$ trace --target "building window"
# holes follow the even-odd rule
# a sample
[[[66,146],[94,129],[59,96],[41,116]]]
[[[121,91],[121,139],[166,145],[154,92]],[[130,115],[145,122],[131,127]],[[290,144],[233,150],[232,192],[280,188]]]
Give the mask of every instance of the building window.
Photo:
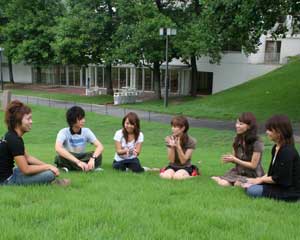
[[[112,80],[112,85],[114,89],[118,89],[119,88],[118,79],[118,68],[113,67],[112,70],[111,74]]]
[[[211,72],[197,72],[197,80],[196,78],[197,86],[197,94],[212,94],[213,78],[213,73]]]
[[[144,69],[140,68],[136,68],[136,88],[139,90],[143,90],[143,72],[142,70]]]
[[[97,76],[97,83],[99,87],[105,87],[104,82],[104,76],[103,71],[104,73],[104,68],[100,66],[98,66],[97,68],[96,66]]]
[[[170,90],[172,92],[178,92],[178,88],[179,76],[179,71],[174,69],[172,70],[170,70],[169,80]]]
[[[270,40],[272,41],[266,41],[265,56],[265,63],[279,63],[280,59],[281,43],[281,41],[276,41]]]
[[[127,77],[126,70],[127,72],[126,68],[119,68],[119,72],[120,76],[119,81],[120,79],[120,88],[124,87],[128,87],[126,85],[127,80],[126,82]]]
[[[152,91],[153,89],[152,73],[152,71],[148,68],[144,68],[144,90],[147,91]]]

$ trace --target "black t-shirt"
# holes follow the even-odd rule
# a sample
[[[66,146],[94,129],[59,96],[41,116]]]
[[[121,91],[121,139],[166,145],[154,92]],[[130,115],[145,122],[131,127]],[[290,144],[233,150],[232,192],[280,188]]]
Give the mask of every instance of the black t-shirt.
[[[8,177],[12,175],[14,164],[14,157],[16,156],[25,155],[25,149],[23,139],[17,135],[18,134],[14,131],[8,131],[2,140],[0,140],[0,182],[1,182],[5,181]]]

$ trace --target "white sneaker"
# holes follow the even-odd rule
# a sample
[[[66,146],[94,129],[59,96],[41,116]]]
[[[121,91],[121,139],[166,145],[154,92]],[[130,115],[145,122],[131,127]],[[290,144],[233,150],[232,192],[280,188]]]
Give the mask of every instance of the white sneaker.
[[[158,168],[151,168],[144,166],[143,165],[144,171],[154,171],[152,172],[160,171],[160,169]]]
[[[93,171],[97,172],[100,171],[104,171],[104,169],[99,167],[98,167],[93,170]]]
[[[69,171],[70,170],[66,167],[62,167],[61,170],[64,172],[68,173]]]

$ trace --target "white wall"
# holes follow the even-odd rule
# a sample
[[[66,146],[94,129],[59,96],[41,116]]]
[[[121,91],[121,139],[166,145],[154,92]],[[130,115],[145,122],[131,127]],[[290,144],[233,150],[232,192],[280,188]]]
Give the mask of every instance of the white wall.
[[[229,53],[224,56],[220,64],[209,64],[208,59],[206,58],[202,58],[197,61],[197,70],[207,72],[213,72],[213,91],[212,89],[213,94],[235,86],[241,84],[254,78],[267,73],[281,66],[280,65],[276,65],[254,64],[248,63],[248,58],[244,54],[238,53]]]
[[[287,38],[281,40],[281,50],[280,59],[280,63],[285,63],[287,62],[287,58],[288,56],[292,56],[299,55],[300,53],[300,38]]]
[[[32,75],[31,66],[26,65],[19,63],[21,64],[13,64],[13,75],[15,83],[32,83]],[[8,67],[4,67],[3,70],[3,78],[5,82],[9,82],[9,71]]]

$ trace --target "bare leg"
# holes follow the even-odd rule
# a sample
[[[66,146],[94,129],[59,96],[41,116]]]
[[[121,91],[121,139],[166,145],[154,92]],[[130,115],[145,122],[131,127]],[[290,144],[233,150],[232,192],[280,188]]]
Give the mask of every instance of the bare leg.
[[[193,177],[191,176],[190,176],[188,172],[185,170],[181,169],[181,170],[176,171],[174,175],[174,179],[179,180],[187,179]]]
[[[172,169],[169,169],[167,170],[162,173],[160,173],[160,177],[166,179],[172,179],[175,173],[176,172]]]
[[[217,182],[220,186],[232,186],[231,183],[225,180],[220,178],[220,177],[219,177],[214,176],[210,178]]]

